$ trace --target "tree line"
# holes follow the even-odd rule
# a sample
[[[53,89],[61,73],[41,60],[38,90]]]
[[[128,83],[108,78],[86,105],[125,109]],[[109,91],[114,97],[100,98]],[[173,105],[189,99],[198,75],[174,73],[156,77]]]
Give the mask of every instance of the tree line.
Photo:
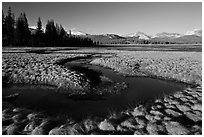
[[[22,47],[26,46],[41,47],[58,47],[79,46],[92,46],[96,44],[89,38],[84,38],[71,35],[67,34],[67,33],[63,27],[54,22],[54,20],[48,20],[45,29],[45,31],[43,31],[41,18],[39,17],[37,21],[37,28],[35,29],[29,28],[29,26],[27,18],[25,13],[21,13],[19,17],[16,20],[13,12],[12,14],[11,7],[9,7],[7,14],[8,15],[4,15],[4,13],[2,10],[2,45],[5,46],[15,46]]]

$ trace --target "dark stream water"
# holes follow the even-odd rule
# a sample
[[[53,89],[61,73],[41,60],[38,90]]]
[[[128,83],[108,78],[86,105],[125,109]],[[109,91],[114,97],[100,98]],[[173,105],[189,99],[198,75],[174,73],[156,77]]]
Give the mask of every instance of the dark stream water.
[[[109,69],[101,67],[94,65],[83,64],[76,61],[71,63],[67,63],[66,66],[71,69],[75,69],[80,72],[87,73],[87,76],[92,80],[96,79],[94,84],[96,84],[98,80],[97,80],[99,75],[105,76],[115,82],[125,82],[128,84],[128,88],[120,94],[116,95],[104,95],[99,98],[95,99],[75,100],[64,95],[59,93],[56,93],[57,89],[53,87],[34,85],[12,85],[7,87],[3,87],[3,97],[9,95],[13,93],[22,93],[17,97],[11,101],[14,105],[27,107],[33,109],[42,110],[51,115],[65,114],[70,116],[76,119],[80,119],[91,116],[104,116],[112,112],[120,111],[125,109],[136,104],[142,103],[146,103],[156,98],[162,97],[167,94],[171,94],[177,91],[184,89],[186,85],[179,83],[168,81],[161,80],[150,78],[128,77],[124,77]]]

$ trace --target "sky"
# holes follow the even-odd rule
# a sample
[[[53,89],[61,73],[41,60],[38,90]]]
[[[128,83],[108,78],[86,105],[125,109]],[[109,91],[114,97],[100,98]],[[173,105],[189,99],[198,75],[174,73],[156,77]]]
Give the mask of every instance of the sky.
[[[48,19],[54,19],[55,23],[61,24],[67,30],[75,28],[78,30],[91,34],[100,34],[113,33],[121,35],[132,33],[140,31],[145,33],[151,35],[162,32],[174,32],[184,34],[186,31],[196,29],[202,29],[202,2],[176,2],[172,3],[164,2],[165,3],[158,2],[143,2],[123,2],[119,3],[99,2],[88,2],[84,3],[76,2],[43,2],[2,2],[2,9],[6,15],[8,10],[9,5],[16,18],[21,14],[19,13],[25,12],[30,26],[36,26],[38,18],[40,16],[44,27],[46,24]]]

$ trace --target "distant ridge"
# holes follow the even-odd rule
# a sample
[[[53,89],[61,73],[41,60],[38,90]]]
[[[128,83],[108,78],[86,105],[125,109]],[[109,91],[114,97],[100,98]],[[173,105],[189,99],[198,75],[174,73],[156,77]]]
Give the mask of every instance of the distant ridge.
[[[158,38],[156,37],[163,38],[177,38],[182,36],[182,34],[177,33],[173,33],[161,32],[163,33],[158,33],[150,38]]]
[[[125,35],[122,36],[126,37],[138,37],[140,39],[149,40],[151,37],[146,34],[142,32],[138,32],[136,33],[132,33]]]
[[[156,44],[163,43],[202,43],[202,30],[200,29],[196,29],[187,31],[185,34],[174,33],[162,32],[151,36],[139,31],[135,33],[130,33],[125,35],[111,34],[101,34],[95,35],[89,34],[85,32],[81,31],[79,31],[75,28],[68,30],[67,33],[72,35],[91,38],[93,41],[98,42],[101,44],[132,44],[137,43],[141,44],[156,43]],[[29,26],[31,33],[35,34],[36,27],[34,26]]]
[[[202,30],[196,29],[195,29],[191,31],[188,31],[184,34],[187,35],[194,35],[202,37]]]
[[[70,30],[72,35],[76,35],[80,36],[81,35],[86,36],[84,35],[89,35],[89,34],[82,31],[79,31],[75,28],[74,28]]]

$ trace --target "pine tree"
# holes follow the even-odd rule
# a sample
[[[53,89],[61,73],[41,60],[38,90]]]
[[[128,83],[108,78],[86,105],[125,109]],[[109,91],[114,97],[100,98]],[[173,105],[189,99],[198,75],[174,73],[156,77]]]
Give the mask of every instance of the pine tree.
[[[47,25],[46,23],[46,28],[45,32],[46,42],[47,46],[58,46],[56,45],[57,43],[57,33],[55,25],[54,20],[48,20]]]
[[[14,32],[15,18],[13,13],[12,15],[11,8],[12,7],[9,7],[7,16],[5,17],[4,22],[4,29],[3,31],[4,39],[3,43],[4,41],[3,45],[10,46],[12,46],[14,42]]]
[[[58,24],[56,22],[56,29],[57,35],[60,35],[60,28]]]
[[[6,28],[5,23],[5,16],[3,10],[2,11],[2,33],[4,36]]]
[[[39,16],[37,23],[37,32],[36,33],[40,35],[43,33],[42,26],[41,18]]]
[[[5,17],[3,10],[2,11],[2,41],[3,47],[5,45],[6,41],[6,30]]]
[[[33,44],[31,45],[38,46],[42,46],[44,42],[43,40],[43,36],[42,23],[40,18],[39,16],[37,23],[37,27],[36,34],[32,36],[33,40]]]
[[[30,33],[28,21],[26,17],[26,15],[27,14],[23,13],[23,17],[24,23],[25,35],[24,33],[25,37],[25,40],[28,41],[30,37]]]
[[[28,25],[29,27],[28,22],[26,16],[26,14],[25,13],[21,13],[17,20],[16,25],[16,35],[15,33],[16,38],[15,36],[16,44],[19,46],[27,46],[29,45],[30,37],[30,31]]]
[[[66,32],[60,23],[60,38],[65,39],[66,37]]]
[[[66,46],[66,42],[67,34],[63,27],[62,26],[61,24],[60,27],[60,35],[59,36],[61,40],[61,46]]]

